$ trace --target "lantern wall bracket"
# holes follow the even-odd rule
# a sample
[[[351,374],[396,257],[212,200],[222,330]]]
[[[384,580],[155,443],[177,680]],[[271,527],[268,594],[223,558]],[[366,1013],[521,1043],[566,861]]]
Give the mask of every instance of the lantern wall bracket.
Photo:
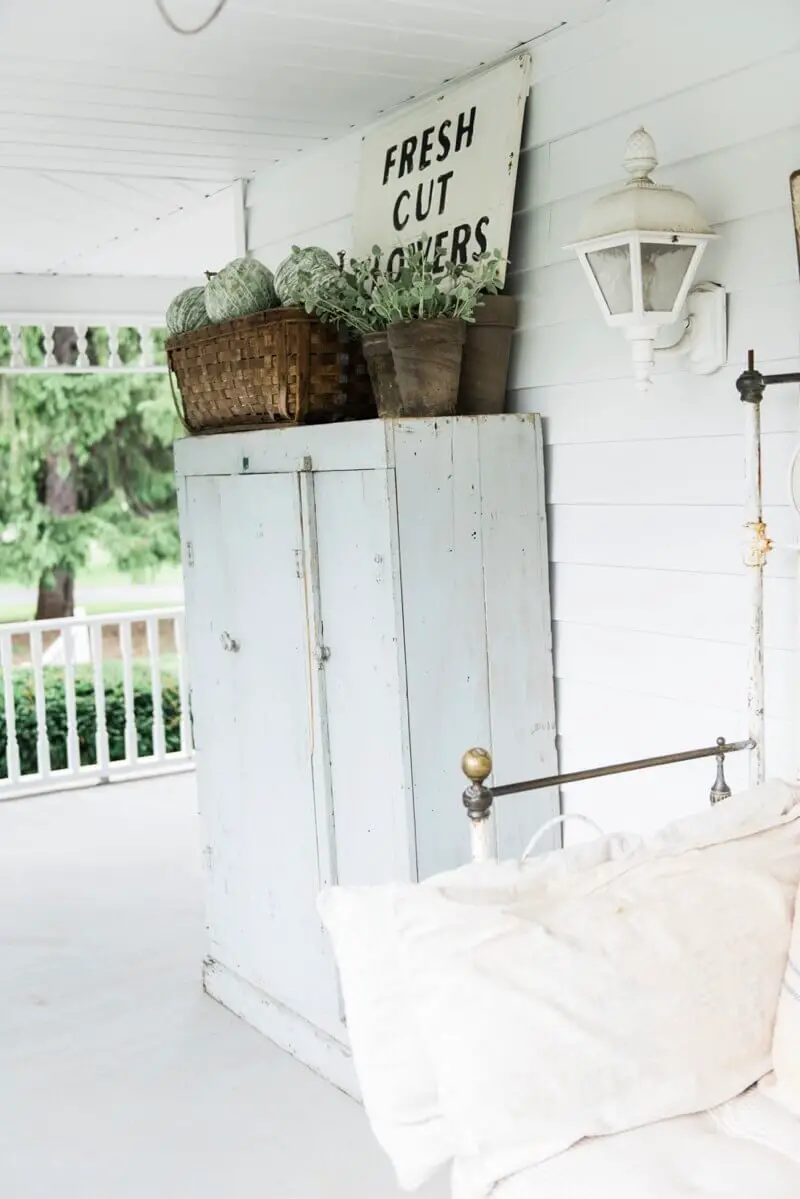
[[[710,375],[727,364],[727,293],[723,286],[710,282],[703,282],[692,288],[687,297],[684,332],[677,340],[666,346],[655,345],[656,362],[686,357],[689,369],[695,374]]]

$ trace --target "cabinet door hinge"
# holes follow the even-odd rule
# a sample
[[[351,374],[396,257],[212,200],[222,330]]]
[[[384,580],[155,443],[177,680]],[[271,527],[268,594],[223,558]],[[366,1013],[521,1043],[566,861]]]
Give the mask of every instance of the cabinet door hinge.
[[[187,563],[190,567],[194,565],[194,554],[193,543],[190,541],[186,543],[186,559]]]

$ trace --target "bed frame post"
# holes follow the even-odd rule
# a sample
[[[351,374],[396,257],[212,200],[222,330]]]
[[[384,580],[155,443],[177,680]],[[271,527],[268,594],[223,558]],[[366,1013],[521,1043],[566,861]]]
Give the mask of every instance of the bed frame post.
[[[473,861],[488,861],[496,858],[496,848],[494,844],[494,832],[492,815],[493,797],[491,790],[485,786],[486,779],[490,776],[493,766],[491,755],[488,751],[480,748],[474,748],[467,751],[462,758],[462,771],[471,782],[463,794],[463,803],[470,821],[471,843],[471,855]]]
[[[716,778],[710,792],[710,801],[712,806],[718,803],[730,798],[732,793],[730,788],[727,783],[724,772],[725,756],[724,748],[726,744],[726,739],[720,736],[717,740],[717,744],[721,751],[716,757],[717,769]]]
[[[762,475],[761,409],[767,378],[755,369],[755,355],[749,350],[747,370],[737,379],[737,388],[745,407],[745,425],[746,527],[750,535],[745,554],[745,563],[749,570],[750,592],[750,617],[748,703],[748,733],[755,746],[750,753],[750,786],[762,784],[765,778],[765,695],[764,672],[764,568],[772,546],[763,517]]]

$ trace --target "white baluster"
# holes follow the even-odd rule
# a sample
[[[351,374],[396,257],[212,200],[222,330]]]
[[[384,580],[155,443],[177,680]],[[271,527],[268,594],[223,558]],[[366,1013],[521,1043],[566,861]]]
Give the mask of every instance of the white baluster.
[[[101,623],[94,623],[91,628],[91,642],[93,665],[94,691],[96,716],[96,749],[97,765],[101,779],[108,782],[110,761],[106,717],[104,669],[103,652],[103,627]]]
[[[64,683],[67,726],[67,763],[70,774],[77,777],[81,771],[80,750],[77,721],[77,708],[75,684],[75,655],[74,632],[72,622],[64,625],[62,633],[64,656]]]
[[[42,324],[45,357],[43,365],[47,368],[54,368],[57,364],[54,351],[54,333],[55,327],[52,322]]]
[[[152,327],[148,324],[144,324],[137,327],[140,340],[140,357],[138,363],[141,367],[149,367],[153,365],[154,361],[153,348]]]
[[[88,355],[88,334],[89,328],[88,324],[82,323],[74,325],[78,351],[78,355],[76,365],[77,369],[84,369],[90,366]]]
[[[19,782],[21,775],[18,743],[16,729],[16,717],[13,686],[13,642],[10,634],[0,633],[0,665],[2,669],[5,712],[6,739],[7,782],[12,785]]]
[[[174,634],[178,665],[180,711],[180,739],[181,753],[190,758],[193,751],[192,735],[189,705],[189,693],[185,646],[185,621],[182,613],[174,618]]]
[[[46,718],[45,684],[43,666],[43,646],[41,629],[33,628],[30,634],[31,657],[34,679],[34,688],[37,728],[37,765],[39,775],[43,778],[48,778],[51,771],[50,752]]]
[[[152,693],[153,721],[152,735],[153,741],[153,755],[156,760],[163,760],[166,756],[165,733],[163,715],[159,630],[158,617],[150,616],[146,621],[148,650],[150,658],[151,688]]]
[[[11,346],[11,354],[10,365],[12,369],[21,369],[25,364],[22,348],[22,327],[18,324],[10,324],[8,328]]]
[[[114,370],[120,369],[122,365],[119,353],[119,330],[116,324],[107,326],[108,346],[108,365],[109,369]]]
[[[132,766],[136,763],[138,756],[138,740],[135,715],[133,672],[133,655],[131,625],[130,620],[124,620],[119,623],[121,649],[123,668],[123,680],[125,719],[125,754],[127,764]]]

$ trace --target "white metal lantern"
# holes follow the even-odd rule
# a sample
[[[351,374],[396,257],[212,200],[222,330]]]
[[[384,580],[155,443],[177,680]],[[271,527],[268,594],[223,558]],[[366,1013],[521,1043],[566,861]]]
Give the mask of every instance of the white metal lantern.
[[[641,127],[628,140],[623,164],[631,177],[624,186],[594,202],[580,228],[580,240],[572,245],[582,264],[594,294],[609,325],[622,329],[631,344],[637,388],[647,390],[656,352],[655,341],[660,329],[678,322],[689,299],[688,329],[685,335],[665,353],[690,353],[692,368],[706,374],[723,366],[726,356],[726,297],[723,289],[708,283],[690,293],[704,249],[714,234],[691,197],[670,187],[654,183],[650,176],[658,162],[652,137]]]

